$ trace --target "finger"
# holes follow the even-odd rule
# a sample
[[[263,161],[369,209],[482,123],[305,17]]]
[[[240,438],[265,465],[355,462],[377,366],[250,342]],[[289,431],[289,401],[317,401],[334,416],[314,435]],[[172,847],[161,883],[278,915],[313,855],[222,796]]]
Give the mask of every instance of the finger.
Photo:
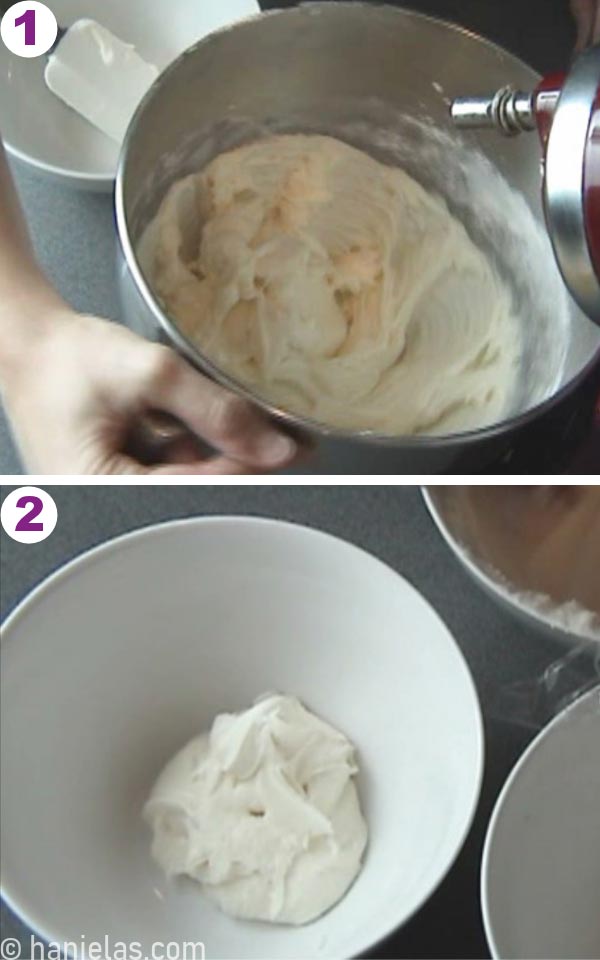
[[[208,460],[212,457],[207,451],[203,449],[203,446],[195,437],[191,436],[186,438],[183,437],[169,445],[160,459],[163,464],[184,464],[195,463]]]
[[[186,463],[163,464],[154,466],[148,466],[140,463],[128,456],[119,454],[110,458],[100,473],[112,476],[185,476],[250,475],[259,472],[238,461],[229,459],[225,457],[217,457],[206,460],[196,460]]]
[[[594,44],[600,42],[600,2],[596,0],[595,9],[595,13],[593,22],[591,43]]]
[[[188,463],[201,461],[214,456],[214,451],[204,444],[179,421],[169,415],[156,411],[147,411],[131,423],[125,435],[120,449],[122,453],[146,466],[169,463]]]
[[[571,0],[571,9],[576,22],[577,28],[576,52],[580,52],[586,48],[591,40],[594,23],[596,16],[596,0]]]
[[[209,460],[199,461],[186,464],[166,464],[148,469],[149,474],[156,476],[200,475],[209,476],[229,475],[233,476],[246,475],[255,475],[260,472],[239,461],[229,459],[225,457],[216,457]]]
[[[281,468],[292,460],[298,450],[295,441],[275,427],[250,404],[204,377],[168,348],[153,346],[154,367],[147,389],[145,399],[148,405],[162,409],[177,417],[197,435],[231,459],[239,460],[249,465],[267,470]]]

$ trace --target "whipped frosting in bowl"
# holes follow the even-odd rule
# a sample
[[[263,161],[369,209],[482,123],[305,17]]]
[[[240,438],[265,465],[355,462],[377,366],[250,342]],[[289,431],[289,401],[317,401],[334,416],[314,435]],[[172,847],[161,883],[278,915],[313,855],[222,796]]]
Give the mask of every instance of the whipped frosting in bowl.
[[[332,427],[392,435],[465,431],[501,420],[514,404],[522,343],[512,293],[489,258],[474,242],[442,198],[426,190],[404,170],[384,164],[335,137],[299,134],[268,137],[217,156],[205,169],[173,183],[148,231],[149,268],[154,290],[185,334],[218,366],[276,406]]]
[[[307,710],[296,698],[271,694],[240,714],[220,714],[209,732],[193,739],[170,761],[160,775],[145,806],[143,815],[153,829],[153,856],[169,876],[187,875],[200,883],[202,891],[226,913],[239,918],[302,925],[324,913],[343,896],[359,872],[367,838],[367,827],[361,812],[355,781],[357,768],[354,748],[345,736]]]

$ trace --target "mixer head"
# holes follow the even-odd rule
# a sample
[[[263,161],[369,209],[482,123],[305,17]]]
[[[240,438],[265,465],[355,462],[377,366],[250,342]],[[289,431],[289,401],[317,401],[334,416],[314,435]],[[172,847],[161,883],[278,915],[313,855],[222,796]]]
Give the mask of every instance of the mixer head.
[[[556,258],[566,285],[579,306],[591,319],[600,325],[600,44],[589,49],[576,60],[568,74],[546,77],[533,93],[517,92],[507,85],[491,96],[459,97],[452,102],[450,110],[454,125],[464,129],[494,129],[507,136],[538,129],[545,153],[543,164],[545,210],[548,229]]]
[[[457,127],[465,129],[473,129],[494,128],[506,136],[513,136],[519,133],[536,129],[535,104],[535,94],[515,90],[510,86],[504,86],[492,96],[459,97],[451,103],[451,117]]]

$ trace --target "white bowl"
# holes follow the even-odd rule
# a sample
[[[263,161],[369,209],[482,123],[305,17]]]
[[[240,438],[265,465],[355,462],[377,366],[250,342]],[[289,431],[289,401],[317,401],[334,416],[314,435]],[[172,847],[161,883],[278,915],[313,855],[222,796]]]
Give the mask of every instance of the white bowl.
[[[149,956],[153,941],[205,941],[207,957],[234,958],[350,957],[365,951],[413,914],[439,884],[463,843],[477,805],[483,762],[482,724],[475,689],[461,654],[444,624],[412,586],[372,556],[340,540],[300,526],[250,518],[214,518],[170,523],[130,534],[84,555],[47,580],[7,620],[1,652],[1,798],[2,894],[24,920],[49,940],[140,941]],[[221,711],[243,709],[266,690],[294,694],[354,740],[360,754],[359,788],[371,835],[364,868],[346,897],[325,916],[304,928],[281,927],[235,921],[220,913],[193,884],[168,884],[150,857],[150,835],[139,814],[154,781],[167,759]]]
[[[596,687],[562,713],[538,735],[514,768],[496,804],[486,839],[482,867],[482,907],[488,941],[494,958],[600,958],[600,687]]]
[[[0,111],[2,135],[9,153],[52,178],[80,188],[99,191],[111,191],[115,177],[119,153],[119,146],[65,105],[46,88],[43,75],[47,57],[25,59],[14,55],[0,42]],[[250,14],[259,12],[258,0],[172,0],[167,4],[153,0],[53,0],[50,5],[61,27],[67,27],[80,18],[96,19],[122,39],[134,44],[143,57],[164,69],[186,49],[209,32]]]

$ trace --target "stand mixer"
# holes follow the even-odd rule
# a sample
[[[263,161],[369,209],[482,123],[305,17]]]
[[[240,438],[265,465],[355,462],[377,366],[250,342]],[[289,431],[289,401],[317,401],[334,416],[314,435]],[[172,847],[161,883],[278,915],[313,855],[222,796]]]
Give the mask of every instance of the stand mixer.
[[[567,74],[553,74],[545,77],[532,93],[525,93],[506,85],[491,96],[460,97],[453,101],[450,108],[454,125],[464,129],[493,128],[507,137],[538,129],[544,153],[542,161],[543,195],[547,226],[558,265],[566,285],[574,299],[589,318],[600,325],[600,44],[581,54]]]
[[[119,281],[124,316],[134,330],[173,347],[192,364],[314,446],[314,456],[293,471],[314,474],[387,474],[501,472],[536,473],[542,464],[561,470],[580,439],[575,430],[587,435],[596,386],[591,379],[600,356],[600,303],[596,312],[599,324],[591,323],[566,290],[546,232],[540,194],[539,141],[531,134],[501,143],[492,130],[476,131],[463,140],[449,134],[450,116],[443,94],[477,94],[512,83],[517,90],[534,90],[540,77],[519,59],[461,28],[391,5],[338,1],[303,4],[246,20],[199,42],[162,74],[136,115],[124,146],[116,186],[116,211],[121,250]],[[274,406],[261,395],[237,381],[183,334],[154,293],[139,255],[140,239],[171,183],[212,159],[227,136],[229,148],[266,129],[316,131],[345,139],[393,166],[399,166],[431,192],[443,197],[481,250],[492,258],[521,308],[524,347],[515,404],[499,419],[478,429],[412,436],[382,435],[353,429],[339,430]],[[594,288],[600,300],[600,283],[594,279]],[[594,68],[594,92],[600,74]]]

